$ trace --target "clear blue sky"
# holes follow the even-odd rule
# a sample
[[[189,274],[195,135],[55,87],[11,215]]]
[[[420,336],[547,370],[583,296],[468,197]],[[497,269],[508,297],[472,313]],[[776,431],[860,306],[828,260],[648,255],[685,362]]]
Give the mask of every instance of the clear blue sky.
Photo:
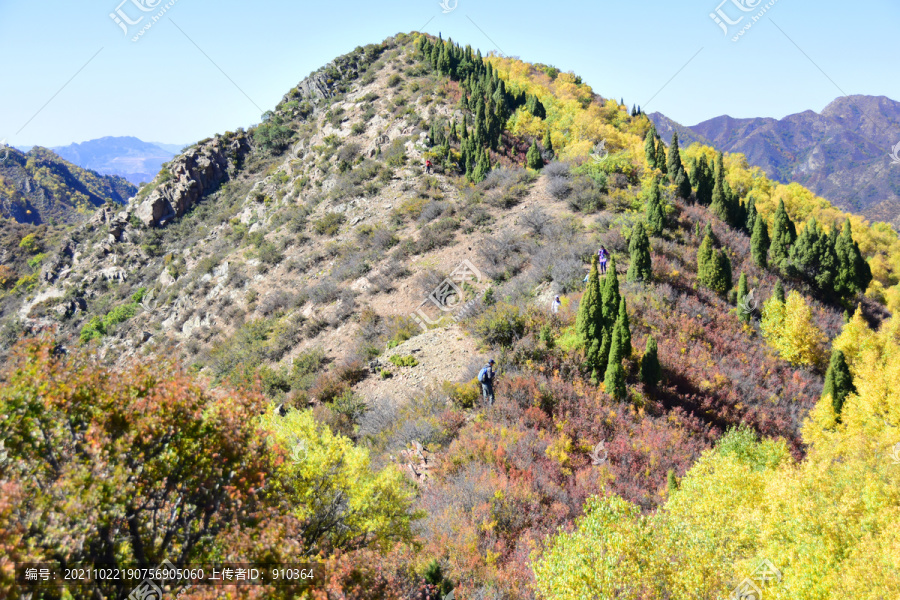
[[[762,0],[711,0],[619,2],[608,1],[504,2],[445,0],[453,10],[445,14],[437,0],[294,2],[275,0],[179,0],[135,43],[130,37],[170,0],[126,0],[119,10],[131,20],[148,15],[126,35],[110,17],[122,0],[18,2],[0,0],[0,138],[14,145],[61,145],[108,135],[133,135],[152,142],[189,143],[216,133],[259,122],[261,111],[272,108],[293,85],[335,56],[399,32],[423,30],[482,48],[574,71],[602,95],[644,105],[646,112],[659,111],[688,126],[718,115],[779,117],[809,109],[818,111],[842,93],[884,95],[900,101],[896,25],[900,20],[900,2],[886,0],[854,3],[825,0],[816,3],[780,0],[735,43],[729,38],[767,3]],[[709,16],[718,7],[729,20],[746,17],[726,36]],[[144,13],[135,6],[141,4],[154,9]],[[743,13],[736,4],[755,9]]]

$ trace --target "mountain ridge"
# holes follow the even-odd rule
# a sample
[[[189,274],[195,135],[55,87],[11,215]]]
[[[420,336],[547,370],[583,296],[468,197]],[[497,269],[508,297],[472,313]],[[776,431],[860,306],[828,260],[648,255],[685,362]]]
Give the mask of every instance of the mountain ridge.
[[[124,179],[117,176],[103,175],[91,170],[82,168],[60,157],[51,150],[35,145],[26,154],[11,146],[6,148],[0,161],[0,216],[21,222],[37,224],[51,220],[63,223],[72,223],[84,220],[93,209],[109,201],[123,206],[138,189]]]
[[[900,230],[900,169],[893,167],[889,154],[894,145],[900,141],[900,103],[884,96],[856,95],[836,98],[819,112],[807,110],[776,119],[770,117],[752,118],[735,118],[725,115],[706,120],[693,126],[683,126],[659,113],[648,114],[666,140],[670,140],[672,131],[677,130],[686,142],[701,141],[727,152],[743,153],[752,165],[759,166],[770,176],[783,183],[796,182],[829,199],[837,206],[860,214],[870,219],[888,222]]]
[[[121,176],[135,185],[151,181],[159,171],[163,164],[172,159],[184,147],[178,146],[176,152],[170,149],[176,145],[169,145],[169,150],[151,142],[146,142],[134,136],[105,136],[97,139],[50,148],[64,159],[70,162],[102,174]]]

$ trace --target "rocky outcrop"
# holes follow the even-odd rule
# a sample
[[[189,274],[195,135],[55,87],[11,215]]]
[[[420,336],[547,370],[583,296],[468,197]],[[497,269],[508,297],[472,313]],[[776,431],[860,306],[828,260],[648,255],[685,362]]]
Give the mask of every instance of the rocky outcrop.
[[[168,168],[172,178],[162,183],[145,199],[136,206],[134,213],[145,226],[160,226],[166,222],[184,215],[192,206],[206,195],[213,192],[239,168],[245,155],[251,150],[248,137],[244,132],[227,136],[219,136],[188,150],[174,159]]]

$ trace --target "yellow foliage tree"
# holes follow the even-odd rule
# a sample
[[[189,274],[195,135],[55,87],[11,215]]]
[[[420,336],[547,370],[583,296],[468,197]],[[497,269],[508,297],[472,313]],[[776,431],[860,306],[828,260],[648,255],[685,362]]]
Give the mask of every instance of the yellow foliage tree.
[[[764,306],[761,326],[763,335],[770,345],[778,351],[780,356],[793,364],[808,365],[821,365],[824,360],[824,350],[827,339],[825,335],[814,323],[811,309],[802,296],[796,291],[791,291],[783,304],[776,298],[770,298]]]

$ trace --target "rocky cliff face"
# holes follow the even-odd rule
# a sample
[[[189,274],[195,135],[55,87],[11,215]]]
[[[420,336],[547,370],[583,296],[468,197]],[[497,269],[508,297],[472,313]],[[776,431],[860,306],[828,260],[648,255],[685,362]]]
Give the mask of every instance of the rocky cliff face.
[[[175,158],[164,173],[163,177],[171,177],[152,191],[146,199],[137,201],[131,208],[139,220],[146,226],[159,226],[172,219],[183,215],[204,196],[215,190],[239,169],[251,147],[247,134],[240,132],[227,136],[218,136],[189,150]]]

